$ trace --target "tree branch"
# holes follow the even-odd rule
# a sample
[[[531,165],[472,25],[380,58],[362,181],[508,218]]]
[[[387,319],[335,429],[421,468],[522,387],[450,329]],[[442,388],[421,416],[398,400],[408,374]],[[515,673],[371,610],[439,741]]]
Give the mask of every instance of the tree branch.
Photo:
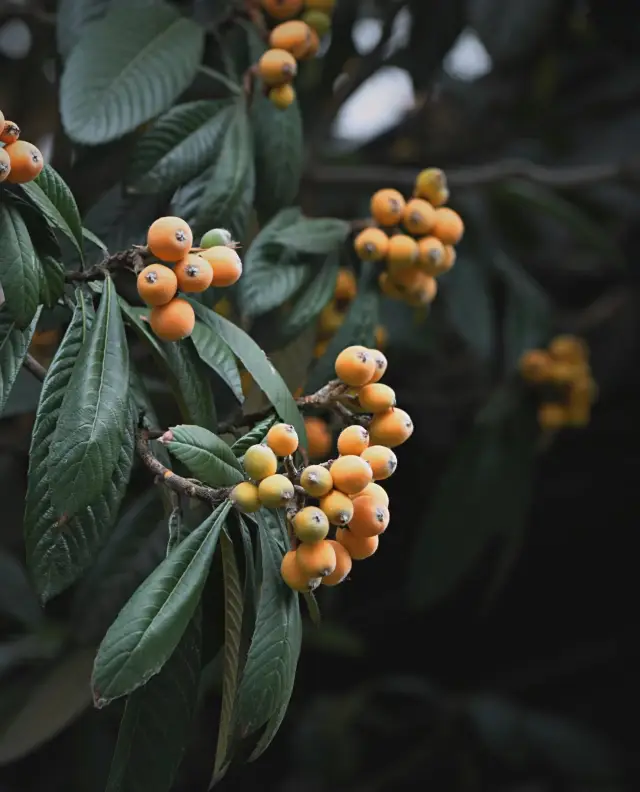
[[[23,362],[24,367],[37,379],[41,382],[43,382],[46,376],[47,371],[31,354],[27,354]]]
[[[144,257],[150,254],[145,246],[135,246],[130,249],[113,254],[109,256],[102,261],[86,270],[65,272],[65,282],[86,282],[104,279],[105,275],[121,270],[131,270],[135,272],[139,270],[144,264]]]

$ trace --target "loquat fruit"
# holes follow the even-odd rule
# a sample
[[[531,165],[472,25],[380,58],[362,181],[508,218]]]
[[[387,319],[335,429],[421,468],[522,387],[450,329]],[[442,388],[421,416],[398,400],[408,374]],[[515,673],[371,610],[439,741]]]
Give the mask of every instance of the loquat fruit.
[[[139,274],[137,278],[137,290],[142,300],[149,306],[161,306],[166,304],[175,297],[178,286],[178,280],[173,270],[161,264],[152,264],[145,267]]]
[[[147,245],[152,254],[159,259],[168,262],[178,262],[191,250],[193,243],[193,236],[190,226],[183,219],[172,216],[166,216],[157,219],[151,225],[147,233]]]
[[[566,407],[566,419],[567,425],[577,428],[587,426],[590,420],[592,403],[589,392],[582,392],[573,388],[572,387]]]
[[[361,457],[368,462],[371,467],[374,481],[384,480],[390,477],[394,473],[397,468],[397,458],[393,450],[385,446],[375,445],[377,446],[371,446],[361,453]]]
[[[209,263],[213,271],[213,276],[211,282],[212,287],[227,287],[236,283],[242,275],[243,267],[242,261],[236,250],[230,247],[222,245],[216,245],[200,252],[199,255]]]
[[[392,388],[382,383],[370,383],[361,388],[358,396],[360,405],[366,412],[377,413],[383,412],[396,405],[396,395]]]
[[[261,0],[262,8],[274,19],[283,20],[290,19],[298,15],[302,10],[305,4],[305,0]]]
[[[336,0],[305,0],[305,6],[307,10],[321,11],[328,14],[331,14],[336,4]]]
[[[270,49],[263,54],[258,62],[258,72],[264,83],[269,86],[275,86],[291,81],[297,73],[297,64],[295,59],[290,53],[285,50],[279,49]]]
[[[271,450],[279,457],[285,457],[293,455],[298,448],[299,440],[296,430],[292,425],[279,423],[272,426],[269,430],[266,436],[265,441]]]
[[[380,189],[371,197],[370,210],[373,217],[381,226],[390,227],[397,225],[402,220],[405,207],[405,200],[401,193],[394,189]]]
[[[267,445],[261,444],[256,444],[249,447],[246,451],[243,458],[243,467],[249,477],[254,480],[259,481],[269,476],[273,475],[277,472],[278,462],[276,455]]]
[[[389,298],[397,300],[403,300],[405,295],[394,283],[388,272],[384,271],[379,274],[378,281],[381,293]]]
[[[0,148],[0,182],[5,181],[9,175],[11,168],[11,162],[9,156],[4,149],[5,148]]]
[[[315,58],[319,51],[320,47],[320,38],[317,32],[313,28],[309,28],[309,44],[305,52],[300,56],[299,61],[306,61]]]
[[[352,559],[345,547],[335,540],[325,540],[333,547],[336,557],[336,566],[333,572],[322,578],[322,585],[329,586],[334,586],[339,584],[344,581],[351,571],[352,567]]]
[[[389,238],[383,230],[373,227],[365,229],[358,234],[354,241],[354,249],[359,258],[363,261],[380,261],[386,257],[389,249]]]
[[[584,341],[576,336],[566,334],[555,337],[550,343],[548,347],[548,351],[551,357],[558,361],[577,364],[588,360],[589,356],[589,352],[588,347]]]
[[[334,300],[349,302],[355,298],[357,293],[357,284],[355,276],[352,270],[341,266],[338,273],[334,290]]]
[[[281,110],[285,110],[292,105],[296,98],[296,94],[295,90],[291,84],[287,83],[273,87],[269,90],[268,97],[274,106]]]
[[[290,53],[297,59],[304,55],[309,48],[311,28],[306,22],[299,20],[292,20],[280,24],[273,28],[269,37],[270,48],[284,50]]]
[[[177,341],[190,336],[195,325],[195,313],[190,303],[180,298],[174,298],[164,305],[152,307],[149,318],[150,326],[156,336],[165,341]]]
[[[544,430],[551,431],[559,430],[568,423],[569,412],[568,408],[564,405],[558,403],[550,402],[539,405],[537,413],[539,426]]]
[[[6,177],[7,182],[15,184],[21,184],[29,182],[36,178],[44,166],[44,162],[43,157],[39,149],[34,145],[26,141],[18,140],[5,146],[4,151],[9,157],[11,166],[10,171]]]
[[[435,222],[435,211],[432,205],[426,200],[419,198],[414,198],[406,203],[403,215],[403,224],[406,230],[411,234],[415,236],[422,236],[428,234],[431,230]]]
[[[454,245],[444,245],[444,252],[445,256],[442,265],[442,271],[438,274],[443,274],[448,271],[452,269],[456,262],[457,254]]]
[[[20,136],[20,129],[16,123],[6,120],[2,123],[2,127],[0,133],[0,141],[7,145],[16,142]]]
[[[351,531],[346,528],[339,528],[336,532],[336,541],[345,547],[352,560],[363,560],[372,556],[378,548],[379,544],[379,539],[378,535],[366,537],[355,536]]]
[[[373,479],[373,473],[369,464],[359,456],[353,455],[348,455],[340,457],[333,462],[330,468],[330,472],[332,476],[335,488],[347,495],[352,495],[363,490]]]
[[[540,384],[548,379],[552,361],[548,353],[543,350],[535,349],[524,352],[521,357],[519,363],[520,374],[525,381],[532,384]]]
[[[316,343],[313,350],[313,357],[316,359],[322,358],[326,352],[329,344],[329,340],[323,340]]]
[[[374,416],[369,427],[370,441],[372,445],[381,445],[393,448],[403,444],[412,435],[414,428],[412,420],[406,412],[400,408],[394,407],[387,411]]]
[[[425,275],[423,280],[419,287],[405,298],[407,304],[411,307],[420,307],[425,306],[433,302],[437,294],[438,289],[438,285],[435,279],[431,276]]]
[[[329,521],[327,515],[319,508],[315,506],[307,506],[296,513],[292,521],[295,534],[300,542],[313,543],[323,540],[327,535],[329,531]]]
[[[303,543],[299,545],[296,551],[298,564],[303,573],[315,578],[319,576],[323,578],[331,574],[335,571],[337,564],[336,553],[332,543],[326,540],[322,540],[314,543]]]
[[[325,459],[331,449],[332,437],[327,424],[323,419],[313,416],[305,418],[305,426],[307,437],[309,458],[314,459]]]
[[[428,200],[435,207],[439,207],[448,201],[449,197],[449,192],[446,177],[443,171],[437,168],[427,168],[420,172],[416,179],[414,192],[415,196]]]
[[[252,375],[247,370],[241,370],[240,373],[240,377],[242,392],[245,398],[247,398],[255,382]]]
[[[190,253],[177,263],[174,270],[180,290],[186,293],[200,293],[206,290],[211,284],[214,273],[212,266],[206,259],[199,255]]]
[[[232,490],[229,497],[234,506],[240,511],[244,513],[252,513],[258,511],[262,505],[259,498],[258,488],[254,483],[244,481],[237,484]]]
[[[419,292],[423,286],[428,276],[421,270],[414,266],[410,266],[397,269],[390,270],[390,276],[395,286],[405,297]]]
[[[335,300],[332,300],[321,310],[318,321],[318,331],[321,336],[329,337],[335,334],[344,322],[346,316],[345,312],[338,309]]]
[[[354,514],[348,526],[349,530],[353,536],[361,538],[377,536],[384,532],[388,526],[390,519],[389,511],[387,507],[377,502],[374,498],[368,497],[359,497],[354,500]]]
[[[547,374],[546,381],[562,386],[570,385],[582,372],[582,366],[550,359]]]
[[[441,274],[444,270],[443,266],[445,259],[445,248],[441,241],[435,236],[427,236],[422,238],[418,242],[418,254],[417,265],[426,275],[435,276]]]
[[[295,491],[292,483],[286,476],[276,473],[261,480],[258,486],[259,496],[262,505],[268,508],[280,508],[286,505],[294,496]]]
[[[333,479],[328,469],[320,465],[310,465],[305,468],[302,473],[300,479],[300,484],[308,495],[316,498],[320,498],[331,492],[333,488]]]
[[[386,258],[391,270],[394,272],[403,268],[409,267],[415,263],[418,259],[418,243],[412,237],[402,234],[394,234],[389,239],[389,244]]]
[[[447,207],[440,207],[435,210],[435,222],[432,229],[433,235],[440,239],[444,244],[451,245],[456,245],[462,238],[464,231],[464,224],[459,214],[453,210]]]
[[[351,496],[354,501],[361,497],[371,497],[378,503],[387,507],[389,507],[389,497],[386,491],[379,484],[372,482],[365,487],[361,492]]]
[[[353,515],[354,509],[353,501],[347,495],[335,489],[324,496],[320,498],[320,507],[325,514],[332,525],[342,526],[348,524]]]
[[[331,17],[324,11],[313,9],[309,9],[303,14],[302,19],[311,29],[315,31],[317,35],[321,38],[327,34],[331,28]]]
[[[382,325],[378,325],[375,329],[375,342],[377,347],[381,349],[387,346],[389,337],[386,327]]]
[[[376,371],[376,363],[372,354],[367,348],[359,345],[353,345],[342,350],[337,357],[335,363],[335,371],[338,378],[347,385],[358,387],[370,382]]]
[[[281,564],[281,576],[284,581],[292,590],[303,593],[313,591],[321,582],[321,578],[314,578],[303,572],[298,563],[297,551],[289,550],[283,557]]]
[[[200,241],[200,247],[206,249],[219,246],[228,246],[232,245],[233,239],[230,231],[223,228],[214,228],[206,232],[202,237]]]
[[[2,111],[0,109],[0,126],[4,125],[5,117]]]
[[[375,369],[374,374],[367,384],[377,383],[385,374],[388,366],[388,362],[386,356],[378,349],[369,350],[375,361]]]
[[[340,455],[345,456],[353,455],[358,456],[369,446],[369,434],[365,427],[358,425],[351,425],[342,430],[337,441],[337,448]]]

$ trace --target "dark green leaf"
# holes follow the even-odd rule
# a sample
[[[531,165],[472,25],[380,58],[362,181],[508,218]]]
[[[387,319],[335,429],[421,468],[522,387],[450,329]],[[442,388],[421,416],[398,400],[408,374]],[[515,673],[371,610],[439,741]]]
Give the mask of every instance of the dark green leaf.
[[[182,15],[174,7],[164,3],[158,3],[146,8],[114,8],[102,19],[87,25],[80,40],[67,61],[60,84],[60,106],[63,125],[70,138],[79,143],[95,145],[117,139],[167,109],[193,80],[201,60],[204,43],[204,30]]]
[[[250,446],[261,443],[264,439],[269,428],[276,422],[276,415],[270,415],[254,426],[248,433],[241,437],[232,445],[231,449],[237,458],[241,458]]]
[[[82,230],[83,237],[101,250],[105,253],[108,252],[107,246],[99,237],[87,228],[83,227]]]
[[[39,256],[42,274],[40,296],[40,300],[47,308],[53,308],[64,293],[64,288],[65,282],[64,278],[65,272],[63,264],[55,258],[51,256]]]
[[[57,7],[56,22],[57,45],[59,54],[66,58],[82,35],[87,25],[91,22],[102,17],[109,7],[110,0],[60,0]]]
[[[248,317],[259,317],[280,306],[297,292],[308,277],[312,270],[312,265],[296,263],[295,254],[290,251],[280,250],[276,258],[257,260],[253,257],[250,269],[245,270],[239,284],[239,298],[242,314]]]
[[[4,407],[25,359],[38,318],[37,314],[28,328],[24,330],[18,328],[15,321],[9,314],[4,304],[0,309],[0,415]]]
[[[229,347],[213,329],[203,321],[197,321],[192,334],[191,339],[200,359],[214,371],[229,387],[240,403],[244,401],[241,381],[236,359]],[[200,311],[208,310],[194,303],[193,305],[197,319],[200,315]]]
[[[111,278],[106,278],[95,321],[76,359],[60,409],[49,455],[48,469],[52,484],[52,501],[59,515],[66,514],[71,516],[90,504],[107,489],[117,464],[125,430],[128,410],[129,362],[128,347],[116,292]]]
[[[280,330],[285,339],[294,338],[316,319],[333,296],[339,267],[339,257],[335,255],[329,255],[313,279],[302,291],[295,301],[294,306],[290,313],[286,315]]]
[[[298,252],[319,255],[326,255],[339,249],[345,241],[350,232],[350,226],[348,222],[333,218],[310,218],[300,217],[295,224],[286,228],[279,234],[278,243],[284,247],[289,248]]]
[[[39,302],[42,271],[25,222],[16,206],[4,200],[0,206],[0,278],[6,301],[6,307],[15,321],[18,328],[24,329],[29,326],[35,315]]]
[[[133,161],[128,180],[134,192],[151,193],[174,190],[206,169],[219,154],[219,141],[235,112],[234,107],[228,100],[201,100],[175,106],[157,120],[151,129],[143,134],[132,153]]]
[[[225,502],[215,510],[205,522],[176,547],[137,590],[122,610],[102,641],[96,657],[92,680],[96,706],[102,707],[114,699],[130,693],[143,685],[160,670],[176,648],[197,608],[221,530],[231,503]]]
[[[211,432],[198,426],[190,425],[180,425],[171,428],[172,439],[165,442],[170,453],[182,462],[197,479],[213,487],[221,487],[233,485],[244,479],[241,467],[228,444]]]

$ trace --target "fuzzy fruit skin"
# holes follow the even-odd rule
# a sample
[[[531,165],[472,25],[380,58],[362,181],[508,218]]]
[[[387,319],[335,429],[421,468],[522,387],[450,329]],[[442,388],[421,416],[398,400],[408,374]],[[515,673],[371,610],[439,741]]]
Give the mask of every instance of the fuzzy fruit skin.
[[[227,287],[236,283],[241,277],[243,270],[243,265],[239,255],[233,248],[222,245],[216,245],[200,252],[199,255],[209,263],[213,270],[213,275],[211,283],[212,287]]]
[[[309,45],[305,52],[299,58],[300,61],[306,61],[315,58],[319,51],[320,47],[320,38],[318,34],[314,29],[310,28],[309,33]]]
[[[243,513],[253,513],[259,510],[262,505],[259,498],[258,487],[252,483],[244,481],[234,487],[230,494],[230,499],[236,508]]]
[[[464,232],[464,224],[459,214],[453,210],[447,207],[439,207],[435,213],[435,222],[432,231],[433,235],[439,238],[444,244],[453,245],[458,244],[462,237]]]
[[[332,587],[341,583],[345,580],[351,571],[352,567],[352,559],[345,547],[335,540],[327,540],[329,544],[333,547],[336,557],[336,566],[334,571],[330,574],[322,578],[322,585],[328,586]]]
[[[296,98],[296,92],[292,85],[288,84],[284,84],[271,88],[268,94],[269,99],[275,107],[281,110],[285,110],[292,105]]]
[[[376,369],[376,364],[371,352],[367,348],[357,345],[353,345],[342,350],[337,357],[335,363],[335,371],[338,378],[346,384],[355,387],[361,386],[371,381]]]
[[[332,437],[327,424],[323,419],[313,416],[305,418],[305,428],[307,436],[309,457],[312,459],[325,459],[331,450]]]
[[[388,508],[376,502],[375,498],[367,497],[361,497],[354,500],[354,514],[348,526],[349,529],[353,536],[360,538],[365,538],[382,534],[387,528],[389,523],[390,517]]]
[[[200,293],[206,290],[210,286],[213,279],[213,270],[211,264],[203,257],[197,254],[187,254],[181,261],[176,264],[174,271],[177,278],[179,289],[186,293]]]
[[[303,573],[314,578],[319,577],[325,577],[334,572],[337,562],[336,554],[332,545],[327,540],[322,540],[314,543],[304,543],[298,546],[297,551],[297,561],[299,566]]]
[[[374,479],[370,465],[363,459],[360,456],[350,455],[340,457],[332,463],[330,470],[334,483],[335,488],[347,495],[352,495],[363,490]]]
[[[336,540],[345,547],[351,557],[355,561],[364,560],[371,557],[377,551],[379,544],[379,536],[362,537],[358,537],[346,528],[339,528],[336,532]]]
[[[311,28],[304,21],[298,20],[293,20],[279,24],[271,31],[269,39],[269,46],[273,49],[279,49],[287,51],[297,59],[303,56],[309,48]]]
[[[382,445],[390,448],[394,448],[406,442],[413,433],[414,428],[412,420],[406,412],[399,408],[392,408],[386,412],[375,415],[369,427],[370,436],[372,445]]]
[[[386,258],[391,272],[394,274],[398,271],[412,266],[417,262],[419,253],[418,243],[410,236],[403,234],[394,234],[389,239],[389,245]]]
[[[392,388],[382,383],[369,383],[361,388],[358,396],[360,404],[366,412],[377,413],[383,412],[396,405],[396,395]]]
[[[285,50],[279,49],[270,49],[262,55],[258,63],[258,71],[265,85],[272,87],[289,82],[297,75],[297,65],[296,60],[290,53]]]
[[[374,358],[375,368],[374,374],[367,384],[371,384],[379,382],[387,371],[388,363],[386,356],[379,350],[372,349],[374,350],[370,350],[372,357]]]
[[[278,457],[286,457],[292,455],[298,449],[299,443],[298,435],[292,425],[280,423],[271,427],[268,432],[265,439],[266,443]]]
[[[365,428],[359,425],[352,425],[343,429],[338,438],[337,445],[339,454],[343,456],[348,455],[354,455],[359,456],[369,446],[369,433]]]
[[[161,260],[174,263],[181,260],[189,251],[193,244],[193,235],[190,227],[183,219],[173,216],[165,216],[158,219],[152,223],[147,233],[147,245],[154,256]]]
[[[370,206],[371,216],[381,225],[387,227],[391,227],[401,222],[406,204],[404,197],[400,192],[394,189],[380,189],[372,196]]]
[[[8,178],[11,168],[11,162],[10,158],[3,148],[0,148],[0,183],[4,181]]]
[[[200,247],[206,249],[219,246],[229,246],[232,242],[232,236],[229,230],[222,228],[214,228],[206,232],[202,237],[200,241]]]
[[[372,227],[365,229],[358,234],[354,241],[354,249],[359,258],[363,261],[381,261],[386,257],[389,249],[389,238],[385,232],[378,228]]]
[[[403,216],[403,224],[409,233],[415,236],[422,236],[428,233],[433,227],[435,220],[435,211],[432,205],[424,199],[417,198],[413,198],[406,204]]]
[[[137,287],[139,295],[144,302],[149,306],[159,306],[166,305],[170,300],[174,298],[178,287],[178,280],[172,269],[160,264],[151,264],[144,268],[139,274],[137,280]]]
[[[418,258],[416,266],[423,272],[428,275],[435,277],[447,271],[445,264],[445,248],[441,241],[435,236],[426,236],[418,241]]]
[[[368,462],[372,470],[374,482],[387,479],[397,470],[397,457],[393,451],[385,446],[377,445],[368,447],[360,456]]]
[[[289,587],[295,591],[303,593],[311,591],[317,587],[321,582],[320,578],[313,578],[303,572],[299,566],[296,551],[290,549],[283,557],[281,564],[281,575],[284,581]]]
[[[31,181],[37,177],[44,167],[44,162],[42,154],[36,146],[24,140],[18,140],[5,146],[4,151],[9,156],[11,164],[11,170],[7,175],[5,180],[9,183],[16,184],[23,184]]]
[[[354,510],[353,501],[343,493],[337,490],[333,490],[325,496],[320,499],[320,507],[328,517],[330,523],[334,525],[341,526],[348,524],[352,517]]]
[[[434,207],[438,207],[447,202],[449,195],[446,176],[442,170],[437,168],[427,168],[420,172],[416,179],[414,191],[414,195],[429,201]]]
[[[323,497],[333,490],[333,480],[329,470],[319,465],[309,465],[302,473],[300,479],[300,484],[307,493],[312,497],[319,498]]]
[[[388,508],[390,503],[388,493],[378,484],[374,482],[366,486],[363,491],[351,497],[354,501],[361,497],[371,497],[379,504]]]
[[[243,458],[243,466],[248,476],[252,479],[258,481],[273,475],[277,472],[278,462],[277,458],[273,451],[265,445],[259,444],[255,444],[247,449]]]
[[[0,126],[0,141],[5,144],[8,145],[18,140],[20,136],[20,129],[18,125],[11,121],[5,119]]]
[[[298,15],[302,10],[305,4],[305,0],[261,0],[262,7],[273,19],[284,20],[290,19]]]
[[[281,474],[274,474],[260,481],[258,488],[260,500],[263,505],[268,508],[280,508],[286,505],[294,497],[294,487],[290,480],[285,476]]]
[[[295,533],[300,542],[313,543],[321,541],[326,538],[329,531],[329,521],[326,514],[319,508],[314,506],[307,506],[296,513],[292,521]]]
[[[151,309],[149,320],[151,328],[158,337],[165,341],[178,341],[190,336],[195,325],[195,314],[192,306],[186,301],[180,298],[174,298],[167,304],[160,306],[156,306]]]

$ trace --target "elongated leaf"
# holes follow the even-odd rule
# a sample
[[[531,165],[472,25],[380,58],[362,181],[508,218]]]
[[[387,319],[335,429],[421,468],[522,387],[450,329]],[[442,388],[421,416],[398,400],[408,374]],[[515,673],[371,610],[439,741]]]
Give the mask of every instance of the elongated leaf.
[[[256,204],[261,222],[267,220],[283,208],[291,205],[297,196],[302,171],[303,149],[302,118],[297,100],[284,111],[280,110],[264,95],[258,94],[252,103],[251,114],[255,145],[256,195]]]
[[[74,197],[69,188],[60,175],[50,165],[46,165],[36,179],[21,186],[24,191],[32,202],[42,213],[52,227],[59,230],[69,238],[82,257],[83,253],[83,241],[82,224],[79,211]]]
[[[290,313],[286,316],[280,329],[283,338],[287,340],[294,338],[316,319],[332,297],[334,292],[339,265],[339,255],[329,255],[319,271],[308,285],[304,287],[301,294],[296,298],[294,306]]]
[[[267,416],[267,417],[257,424],[246,434],[238,439],[231,448],[236,457],[241,458],[250,446],[261,443],[264,439],[270,427],[276,422],[276,415]]]
[[[257,384],[266,395],[283,422],[288,423],[294,426],[302,443],[306,446],[306,432],[304,426],[304,421],[292,396],[285,382],[269,361],[261,348],[245,332],[229,321],[209,310],[207,317],[207,323],[222,337],[252,376]]]
[[[29,326],[35,315],[39,303],[40,291],[40,283],[42,275],[40,264],[36,254],[25,222],[16,206],[4,200],[0,206],[0,279],[6,301],[6,307],[15,321],[18,328],[24,329]]]
[[[295,224],[284,229],[279,236],[278,242],[284,247],[303,253],[322,255],[334,252],[344,243],[350,231],[350,226],[348,222],[333,218],[308,218],[300,217]]]
[[[59,54],[64,58],[66,58],[81,36],[89,23],[103,16],[109,6],[110,0],[60,0],[57,7],[56,24],[57,45]]]
[[[243,480],[242,468],[228,445],[216,435],[201,427],[192,425],[179,425],[170,429],[174,439],[166,443],[170,453],[186,465],[190,472],[201,481],[213,487],[231,486]]]
[[[17,327],[15,320],[10,316],[5,304],[0,309],[0,416],[6,403],[26,356],[31,339],[34,333],[39,314],[35,316],[30,326],[24,330]]]
[[[191,337],[195,349],[201,360],[213,370],[229,387],[240,403],[244,402],[244,396],[242,390],[242,385],[236,359],[228,345],[222,339],[211,327],[204,322],[197,321]],[[194,309],[198,318],[201,310],[208,310],[194,303]]]
[[[82,230],[83,237],[101,250],[102,252],[107,253],[108,249],[105,243],[95,234],[87,228],[83,227]]]
[[[129,365],[128,347],[115,289],[111,278],[106,278],[95,322],[75,362],[59,413],[56,429],[52,440],[48,468],[52,484],[52,501],[59,514],[73,515],[93,501],[107,488],[116,467],[125,429],[128,407]]]
[[[234,113],[234,106],[227,100],[201,100],[175,106],[157,120],[151,129],[140,138],[133,153],[133,164],[127,181],[134,192],[149,193],[174,190],[200,173],[215,160],[219,152],[218,143]]]
[[[39,301],[45,306],[49,308],[55,307],[58,300],[63,296],[65,282],[64,278],[65,272],[64,265],[54,257],[48,256],[40,256],[39,258],[42,275],[40,286],[40,292]]]
[[[96,656],[92,680],[96,706],[102,707],[114,699],[130,693],[143,685],[160,670],[176,648],[197,608],[224,521],[231,505],[226,502],[215,510],[206,521],[177,546],[137,590],[120,613],[103,640]]]
[[[159,673],[143,687],[133,692],[128,698],[118,734],[118,738],[111,766],[106,792],[138,792],[144,790],[167,792],[171,789],[187,743],[196,708],[200,671],[201,639],[201,619],[198,610],[187,627],[175,650]]]
[[[160,2],[146,8],[114,8],[102,19],[88,25],[66,63],[60,86],[62,122],[67,133],[76,142],[93,145],[117,139],[168,108],[193,80],[202,56],[205,31],[183,16],[172,6]]]
[[[261,584],[255,630],[249,650],[243,675],[238,690],[236,732],[242,738],[256,731],[265,724],[288,703],[293,687],[301,643],[301,621],[298,596],[287,587],[280,575],[280,566],[283,554],[283,550],[269,522],[261,525],[258,533],[260,550]]]
[[[239,283],[239,297],[242,314],[248,317],[259,317],[280,306],[294,295],[303,285],[312,271],[312,265],[297,263],[294,254],[289,251],[275,251],[280,254],[274,259],[265,258],[260,261],[254,260],[249,271],[245,272]]]

